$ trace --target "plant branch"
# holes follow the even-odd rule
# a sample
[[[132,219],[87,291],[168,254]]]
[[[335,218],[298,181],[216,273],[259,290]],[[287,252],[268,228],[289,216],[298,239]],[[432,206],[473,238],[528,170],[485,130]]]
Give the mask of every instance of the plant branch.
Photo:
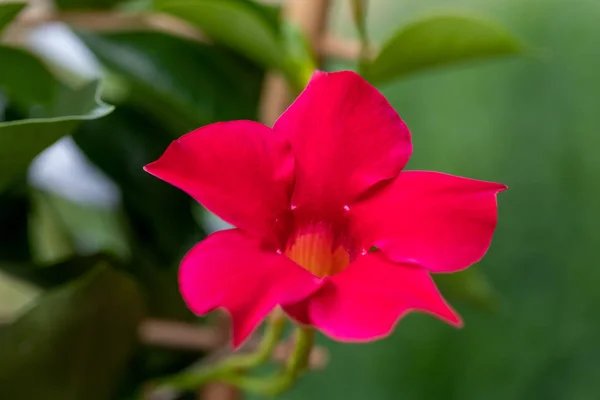
[[[294,351],[285,367],[278,373],[271,377],[264,378],[248,376],[249,375],[227,374],[220,377],[223,381],[242,389],[268,396],[276,396],[288,390],[296,381],[301,374],[307,369],[308,365],[309,356],[314,343],[314,331],[312,327],[307,327],[299,326],[296,331],[296,341]]]
[[[238,374],[263,363],[269,359],[283,332],[286,320],[284,316],[278,313],[274,313],[269,319],[261,342],[258,347],[254,352],[243,354],[235,354],[216,363],[196,370],[187,371],[164,378],[160,379],[156,384],[160,387],[165,387],[182,390],[193,389],[215,380],[228,381],[229,376]]]

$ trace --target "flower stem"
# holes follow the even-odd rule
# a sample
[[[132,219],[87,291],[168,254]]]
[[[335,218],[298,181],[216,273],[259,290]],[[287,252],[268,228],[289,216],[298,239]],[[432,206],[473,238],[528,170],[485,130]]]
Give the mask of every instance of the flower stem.
[[[276,310],[270,317],[262,339],[256,351],[252,353],[233,356],[223,361],[226,369],[245,370],[256,366],[268,361],[284,330],[286,319],[283,314]]]
[[[275,311],[270,317],[261,342],[257,350],[248,354],[244,354],[234,355],[216,364],[207,366],[200,369],[184,372],[160,379],[157,383],[159,387],[168,387],[172,389],[186,390],[193,389],[215,380],[227,381],[241,372],[259,365],[267,361],[270,357],[284,330],[286,319],[280,312]]]
[[[269,396],[275,396],[280,394],[289,389],[295,382],[300,375],[307,369],[310,355],[314,342],[314,330],[310,327],[298,326],[296,330],[296,341],[294,350],[288,362],[282,370],[274,376],[265,378],[254,377],[245,375],[229,375],[221,377],[223,381],[245,390]]]
[[[306,370],[308,366],[309,358],[314,342],[314,330],[312,327],[304,326],[298,326],[296,332],[296,341],[294,351],[286,366],[286,372],[296,378],[298,375]]]

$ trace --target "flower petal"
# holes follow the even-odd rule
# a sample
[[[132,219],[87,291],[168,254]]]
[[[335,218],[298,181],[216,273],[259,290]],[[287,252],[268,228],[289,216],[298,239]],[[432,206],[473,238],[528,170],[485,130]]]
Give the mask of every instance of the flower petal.
[[[381,252],[377,251],[360,257],[345,270],[331,279],[322,289],[303,302],[307,308],[306,314],[312,324],[334,339],[345,341],[371,341],[387,336],[393,329],[399,319],[410,311],[420,311],[432,314],[455,326],[462,326],[460,318],[446,303],[438,291],[428,272],[421,268],[410,265],[398,265],[391,263]],[[303,315],[298,309],[291,308],[298,315]]]
[[[332,208],[341,209],[379,181],[395,177],[407,162],[412,151],[410,132],[402,120],[381,93],[354,72],[344,71],[333,73],[316,72],[303,92],[276,122],[273,128],[277,133],[288,137],[294,153],[296,164],[296,183],[292,203],[300,209],[306,209],[310,212],[330,212]]]
[[[233,121],[213,124],[198,129],[183,136],[172,143],[158,160],[146,166],[145,170],[155,176],[183,190],[224,220],[241,229],[257,234],[266,234],[273,231],[274,222],[280,212],[289,209],[290,199],[293,182],[293,159],[287,142],[274,134],[270,128],[252,121]]]
[[[262,249],[258,241],[247,236],[237,228],[214,233],[190,250],[181,263],[179,275],[180,288],[183,298],[194,313],[202,315],[222,306],[230,313],[233,323],[233,343],[236,348],[246,339],[274,307],[300,301],[314,292],[321,284],[320,280],[284,256]]]
[[[506,189],[506,185],[469,179],[435,172],[421,171],[404,171],[394,181],[373,196],[356,204],[351,211],[356,230],[367,245],[375,245],[394,261],[419,265],[433,272],[450,272],[463,269],[478,261],[483,257],[490,245],[497,221],[497,193]]]

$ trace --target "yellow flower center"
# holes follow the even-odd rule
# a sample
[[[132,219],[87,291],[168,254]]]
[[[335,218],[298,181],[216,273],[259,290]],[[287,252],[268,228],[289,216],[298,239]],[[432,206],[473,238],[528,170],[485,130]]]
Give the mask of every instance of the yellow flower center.
[[[351,256],[342,239],[341,241],[327,225],[313,225],[308,228],[296,233],[293,238],[288,244],[287,248],[284,253],[287,257],[294,261],[317,277],[322,277],[334,275],[340,272],[351,263]]]

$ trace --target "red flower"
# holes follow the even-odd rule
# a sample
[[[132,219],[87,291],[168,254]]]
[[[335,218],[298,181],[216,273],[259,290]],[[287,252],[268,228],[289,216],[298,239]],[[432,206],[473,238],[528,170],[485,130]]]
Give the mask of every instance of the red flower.
[[[497,219],[496,195],[507,186],[433,172],[419,171],[402,171],[412,152],[410,132],[399,116],[379,92],[355,73],[345,71],[334,73],[316,72],[304,91],[271,128],[252,121],[236,121],[212,124],[188,133],[171,144],[161,158],[145,167],[146,171],[183,190],[207,208],[237,228],[215,233],[194,247],[183,259],[180,271],[180,288],[185,301],[196,314],[204,314],[219,307],[227,309],[233,320],[233,344],[239,346],[275,306],[280,305],[290,316],[301,323],[313,325],[334,339],[348,341],[368,341],[388,335],[398,320],[410,310],[427,312],[459,327],[461,320],[442,298],[430,276],[430,272],[451,272],[463,269],[481,259],[489,247]]]

